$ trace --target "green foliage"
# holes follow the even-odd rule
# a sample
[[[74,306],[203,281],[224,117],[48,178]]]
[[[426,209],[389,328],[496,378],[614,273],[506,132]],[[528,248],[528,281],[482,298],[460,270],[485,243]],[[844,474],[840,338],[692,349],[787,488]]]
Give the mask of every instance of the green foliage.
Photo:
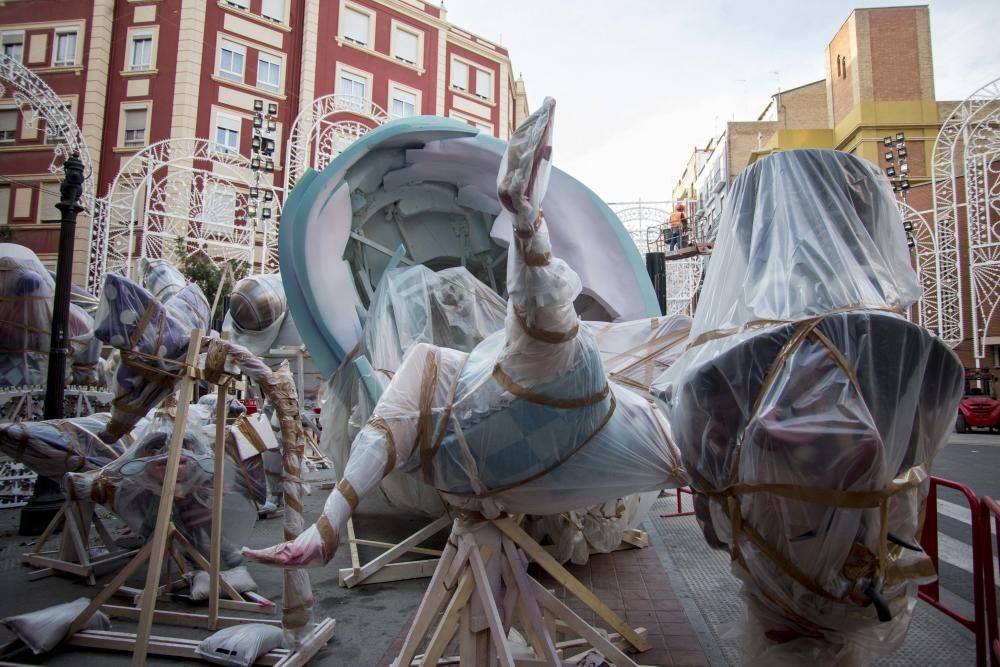
[[[13,241],[15,236],[13,228],[9,225],[0,225],[0,242]]]
[[[177,268],[188,281],[195,283],[201,288],[210,305],[215,297],[219,284],[222,279],[225,265],[229,265],[230,271],[226,277],[216,309],[212,316],[213,320],[219,320],[223,318],[223,299],[232,291],[234,283],[246,275],[249,269],[247,262],[234,260],[215,260],[202,250],[189,254],[185,240],[181,237],[177,237],[175,244],[175,254],[177,258]]]

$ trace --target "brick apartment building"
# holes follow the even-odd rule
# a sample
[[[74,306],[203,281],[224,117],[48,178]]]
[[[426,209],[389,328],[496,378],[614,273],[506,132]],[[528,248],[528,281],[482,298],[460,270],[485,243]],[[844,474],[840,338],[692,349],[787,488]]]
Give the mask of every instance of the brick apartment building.
[[[515,78],[507,49],[450,23],[444,7],[420,0],[7,0],[0,4],[0,36],[5,54],[19,60],[53,88],[78,122],[92,157],[97,197],[105,196],[123,165],[145,148],[165,139],[200,138],[213,142],[217,150],[250,155],[255,100],[276,105],[274,171],[265,176],[279,189],[283,179],[285,147],[295,118],[317,98],[336,93],[356,99],[358,124],[371,127],[370,109],[382,109],[388,117],[436,115],[456,118],[505,139],[528,111],[523,82]],[[45,263],[54,264],[58,233],[57,217],[58,177],[48,172],[54,138],[44,127],[30,128],[11,99],[0,99],[0,227],[12,231],[14,240],[34,249]],[[79,226],[75,276],[82,283],[87,261],[88,225]]]
[[[728,122],[720,136],[712,137],[705,147],[695,149],[674,192],[676,198],[693,199],[702,220],[718,220],[730,184],[747,165],[773,152],[801,148],[827,148],[845,151],[867,159],[892,177],[897,187],[907,180],[906,203],[934,225],[934,195],[931,181],[935,137],[958,102],[936,101],[934,86],[930,17],[927,6],[854,9],[825,48],[826,75],[823,79],[776,93],[756,120]],[[978,363],[1000,367],[1000,317],[986,323],[985,354]],[[972,334],[968,317],[965,318],[965,340],[955,348],[967,366],[978,365],[972,354]],[[968,314],[972,306],[968,290],[969,266],[963,266],[963,310]],[[906,174],[902,170],[896,138],[900,132],[905,139]],[[966,233],[964,212],[960,209],[958,225],[960,236]],[[964,257],[968,239],[961,237],[959,244]],[[701,165],[692,183],[691,170],[695,164]],[[964,189],[960,177],[957,190]]]

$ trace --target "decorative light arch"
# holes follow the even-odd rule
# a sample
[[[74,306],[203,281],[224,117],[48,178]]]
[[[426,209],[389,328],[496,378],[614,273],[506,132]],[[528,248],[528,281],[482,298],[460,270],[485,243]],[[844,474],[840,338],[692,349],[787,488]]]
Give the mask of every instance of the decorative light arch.
[[[365,98],[339,94],[330,94],[315,99],[312,104],[302,110],[293,123],[286,150],[284,191],[288,193],[307,168],[322,169],[352,142],[370,130],[388,121],[391,117],[383,108]]]
[[[278,270],[276,240],[277,220],[262,220],[259,228],[248,223],[247,206],[249,188],[255,185],[248,157],[220,149],[217,144],[203,139],[172,139],[155,143],[138,152],[121,167],[101,205],[104,214],[98,252],[104,263],[96,273],[98,282],[105,272],[133,275],[139,257],[174,257],[176,239],[182,237],[187,254],[204,252],[215,259],[246,261],[253,272],[273,273]],[[281,204],[273,187],[262,182],[257,187],[271,191],[279,213]]]
[[[979,358],[982,352],[982,335],[996,306],[997,293],[987,289],[983,279],[996,275],[997,236],[994,198],[992,224],[989,212],[990,186],[985,181],[980,192],[973,181],[989,176],[983,168],[983,160],[996,150],[995,128],[988,132],[995,138],[970,141],[980,127],[987,128],[1000,120],[1000,77],[981,88],[957,105],[943,124],[934,144],[932,173],[935,221],[935,265],[937,281],[936,322],[927,323],[948,345],[957,346],[964,339],[964,316],[961,297],[963,291],[959,237],[959,208],[968,207],[966,223],[970,242],[969,251],[973,321],[974,354]],[[961,176],[965,182],[965,199],[961,201],[957,180]],[[977,210],[973,195],[986,205]]]
[[[656,202],[649,204],[640,202],[614,203],[609,205],[619,218],[632,238],[641,253],[663,249],[660,237],[662,228],[669,223],[673,202]],[[665,264],[665,287],[666,297],[665,314],[693,314],[692,303],[700,285],[706,259],[702,255],[680,259],[672,259]]]
[[[907,318],[929,329],[936,328],[938,307],[937,298],[936,269],[935,261],[936,254],[934,230],[925,215],[901,200],[896,201],[905,226],[914,242],[911,252],[911,258],[921,289],[921,299],[907,314]]]

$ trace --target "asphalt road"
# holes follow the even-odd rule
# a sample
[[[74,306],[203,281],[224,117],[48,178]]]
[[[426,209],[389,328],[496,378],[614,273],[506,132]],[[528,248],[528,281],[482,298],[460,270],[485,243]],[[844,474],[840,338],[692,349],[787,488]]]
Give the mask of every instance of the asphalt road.
[[[965,607],[966,612],[971,611],[973,595],[970,511],[963,495],[950,489],[940,489],[938,507],[940,563],[939,574],[942,587],[959,598],[957,606]],[[934,475],[961,483],[969,487],[977,497],[986,495],[1000,500],[1000,435],[978,434],[952,434],[947,445],[935,459],[932,469]]]

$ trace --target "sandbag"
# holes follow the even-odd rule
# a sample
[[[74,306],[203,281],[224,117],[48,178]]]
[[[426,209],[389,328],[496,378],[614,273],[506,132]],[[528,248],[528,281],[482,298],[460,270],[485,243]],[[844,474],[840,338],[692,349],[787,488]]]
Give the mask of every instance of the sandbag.
[[[73,601],[41,609],[36,611],[5,618],[1,622],[14,633],[37,655],[51,651],[62,641],[74,620],[89,606],[91,599],[82,597]],[[102,611],[96,611],[88,620],[81,629],[90,630],[106,630],[110,628],[110,621]]]
[[[241,566],[229,570],[221,571],[220,576],[239,593],[258,591],[258,586],[245,566]],[[210,574],[202,569],[197,571],[184,573],[184,578],[189,582],[191,599],[197,601],[208,599],[210,588]]]
[[[249,667],[262,655],[280,646],[282,642],[282,632],[280,628],[260,623],[248,623],[234,626],[218,631],[201,642],[196,649],[197,653],[207,661],[217,664],[236,667]]]

